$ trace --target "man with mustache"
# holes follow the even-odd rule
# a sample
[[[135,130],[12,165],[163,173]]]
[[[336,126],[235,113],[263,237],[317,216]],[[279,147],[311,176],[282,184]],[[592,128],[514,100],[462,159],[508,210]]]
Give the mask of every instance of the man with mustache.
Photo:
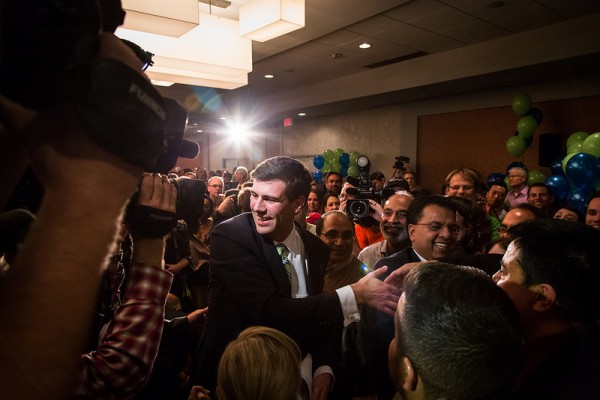
[[[369,270],[373,270],[375,265],[380,258],[387,257],[404,249],[410,246],[411,242],[408,236],[408,231],[406,225],[406,220],[409,207],[414,197],[407,191],[400,191],[389,197],[384,204],[383,211],[380,224],[380,228],[384,238],[382,242],[375,243],[364,248],[358,255],[358,259],[364,263]]]
[[[437,195],[427,195],[413,199],[405,219],[411,246],[388,257],[381,258],[375,265],[374,270],[387,266],[387,271],[378,278],[383,279],[391,272],[400,269],[403,265],[411,263],[444,259],[450,255],[457,240],[460,227],[456,222],[456,208],[451,199]],[[367,379],[378,399],[392,399],[397,392],[389,376],[386,363],[388,356],[388,347],[394,336],[393,317],[361,306],[360,311],[360,319],[357,335],[358,351],[367,372]]]

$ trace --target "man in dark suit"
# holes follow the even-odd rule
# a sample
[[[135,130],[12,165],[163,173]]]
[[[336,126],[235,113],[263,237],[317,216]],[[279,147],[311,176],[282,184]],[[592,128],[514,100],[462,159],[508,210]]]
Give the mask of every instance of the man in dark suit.
[[[218,363],[226,345],[248,326],[263,325],[278,329],[289,335],[298,343],[304,354],[310,353],[313,358],[313,373],[312,398],[325,399],[331,386],[332,372],[330,366],[338,359],[341,330],[346,322],[358,319],[358,303],[377,308],[392,316],[399,297],[398,289],[377,279],[381,272],[373,272],[358,282],[329,293],[322,293],[324,272],[328,261],[328,248],[315,236],[294,225],[294,217],[302,208],[310,190],[311,177],[305,167],[298,161],[288,157],[274,157],[259,164],[252,173],[253,185],[251,192],[251,213],[242,214],[216,226],[211,237],[209,312],[203,336],[199,345],[194,382],[212,390],[215,386]]]
[[[375,265],[375,271],[385,266],[388,268],[385,274],[381,275],[379,279],[384,279],[388,275],[404,266],[407,272],[414,263],[433,260],[444,259],[450,254],[456,242],[460,228],[456,221],[454,204],[448,198],[436,195],[425,195],[413,200],[408,210],[407,219],[407,224],[411,247],[379,260]],[[363,361],[366,374],[373,389],[378,395],[378,399],[390,399],[397,393],[387,370],[388,348],[394,336],[393,317],[369,308],[360,308],[361,319],[358,328],[357,339],[359,356]]]

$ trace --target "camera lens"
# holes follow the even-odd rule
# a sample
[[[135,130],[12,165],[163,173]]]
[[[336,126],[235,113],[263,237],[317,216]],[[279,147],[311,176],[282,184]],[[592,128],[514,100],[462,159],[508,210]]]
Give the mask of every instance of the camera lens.
[[[370,207],[368,201],[369,200],[354,200],[348,205],[348,209],[349,213],[352,217],[363,217],[368,215],[369,207]]]

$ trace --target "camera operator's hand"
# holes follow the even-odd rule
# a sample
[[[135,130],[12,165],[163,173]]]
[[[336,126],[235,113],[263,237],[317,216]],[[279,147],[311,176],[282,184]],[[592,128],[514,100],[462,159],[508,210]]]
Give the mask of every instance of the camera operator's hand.
[[[237,195],[232,195],[225,197],[217,209],[218,212],[223,215],[228,215],[235,214],[237,210],[237,204],[236,206],[237,200]]]
[[[383,207],[379,203],[372,199],[369,200],[370,208],[370,214],[373,218],[379,222],[381,222],[381,220],[383,212]]]
[[[346,199],[340,202],[339,212],[340,211],[346,213],[346,211],[347,199]]]
[[[172,224],[176,222],[175,212],[176,208],[177,191],[174,185],[169,181],[165,175],[155,174],[144,174],[140,186],[140,188],[134,208],[139,207],[144,210],[156,210],[165,212],[164,217],[173,220],[165,223],[161,215],[155,216],[147,213],[130,220],[127,218],[128,227],[131,232],[134,245],[132,257],[132,261],[152,265],[161,265],[164,252],[164,236],[170,232],[172,228]],[[163,231],[164,235],[157,234],[157,229]],[[156,227],[157,224],[161,226]]]

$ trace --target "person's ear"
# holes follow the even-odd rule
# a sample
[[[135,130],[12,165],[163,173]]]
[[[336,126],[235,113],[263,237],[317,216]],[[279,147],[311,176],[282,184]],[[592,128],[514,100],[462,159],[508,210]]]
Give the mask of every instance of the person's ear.
[[[554,289],[551,285],[545,283],[536,285],[533,289],[536,293],[535,301],[533,307],[534,311],[541,312],[545,312],[549,310],[556,302],[556,293]]]
[[[306,201],[306,198],[303,196],[299,196],[293,201],[294,205],[294,208],[295,214],[298,214],[302,209],[303,208]]]
[[[408,357],[404,356],[402,359],[402,363],[401,367],[404,373],[404,380],[402,384],[403,389],[408,392],[412,392],[417,389],[418,379],[418,375],[411,361]]]
[[[409,224],[408,227],[409,239],[410,237],[411,242],[414,242],[415,235],[414,232],[415,229],[415,225]]]

